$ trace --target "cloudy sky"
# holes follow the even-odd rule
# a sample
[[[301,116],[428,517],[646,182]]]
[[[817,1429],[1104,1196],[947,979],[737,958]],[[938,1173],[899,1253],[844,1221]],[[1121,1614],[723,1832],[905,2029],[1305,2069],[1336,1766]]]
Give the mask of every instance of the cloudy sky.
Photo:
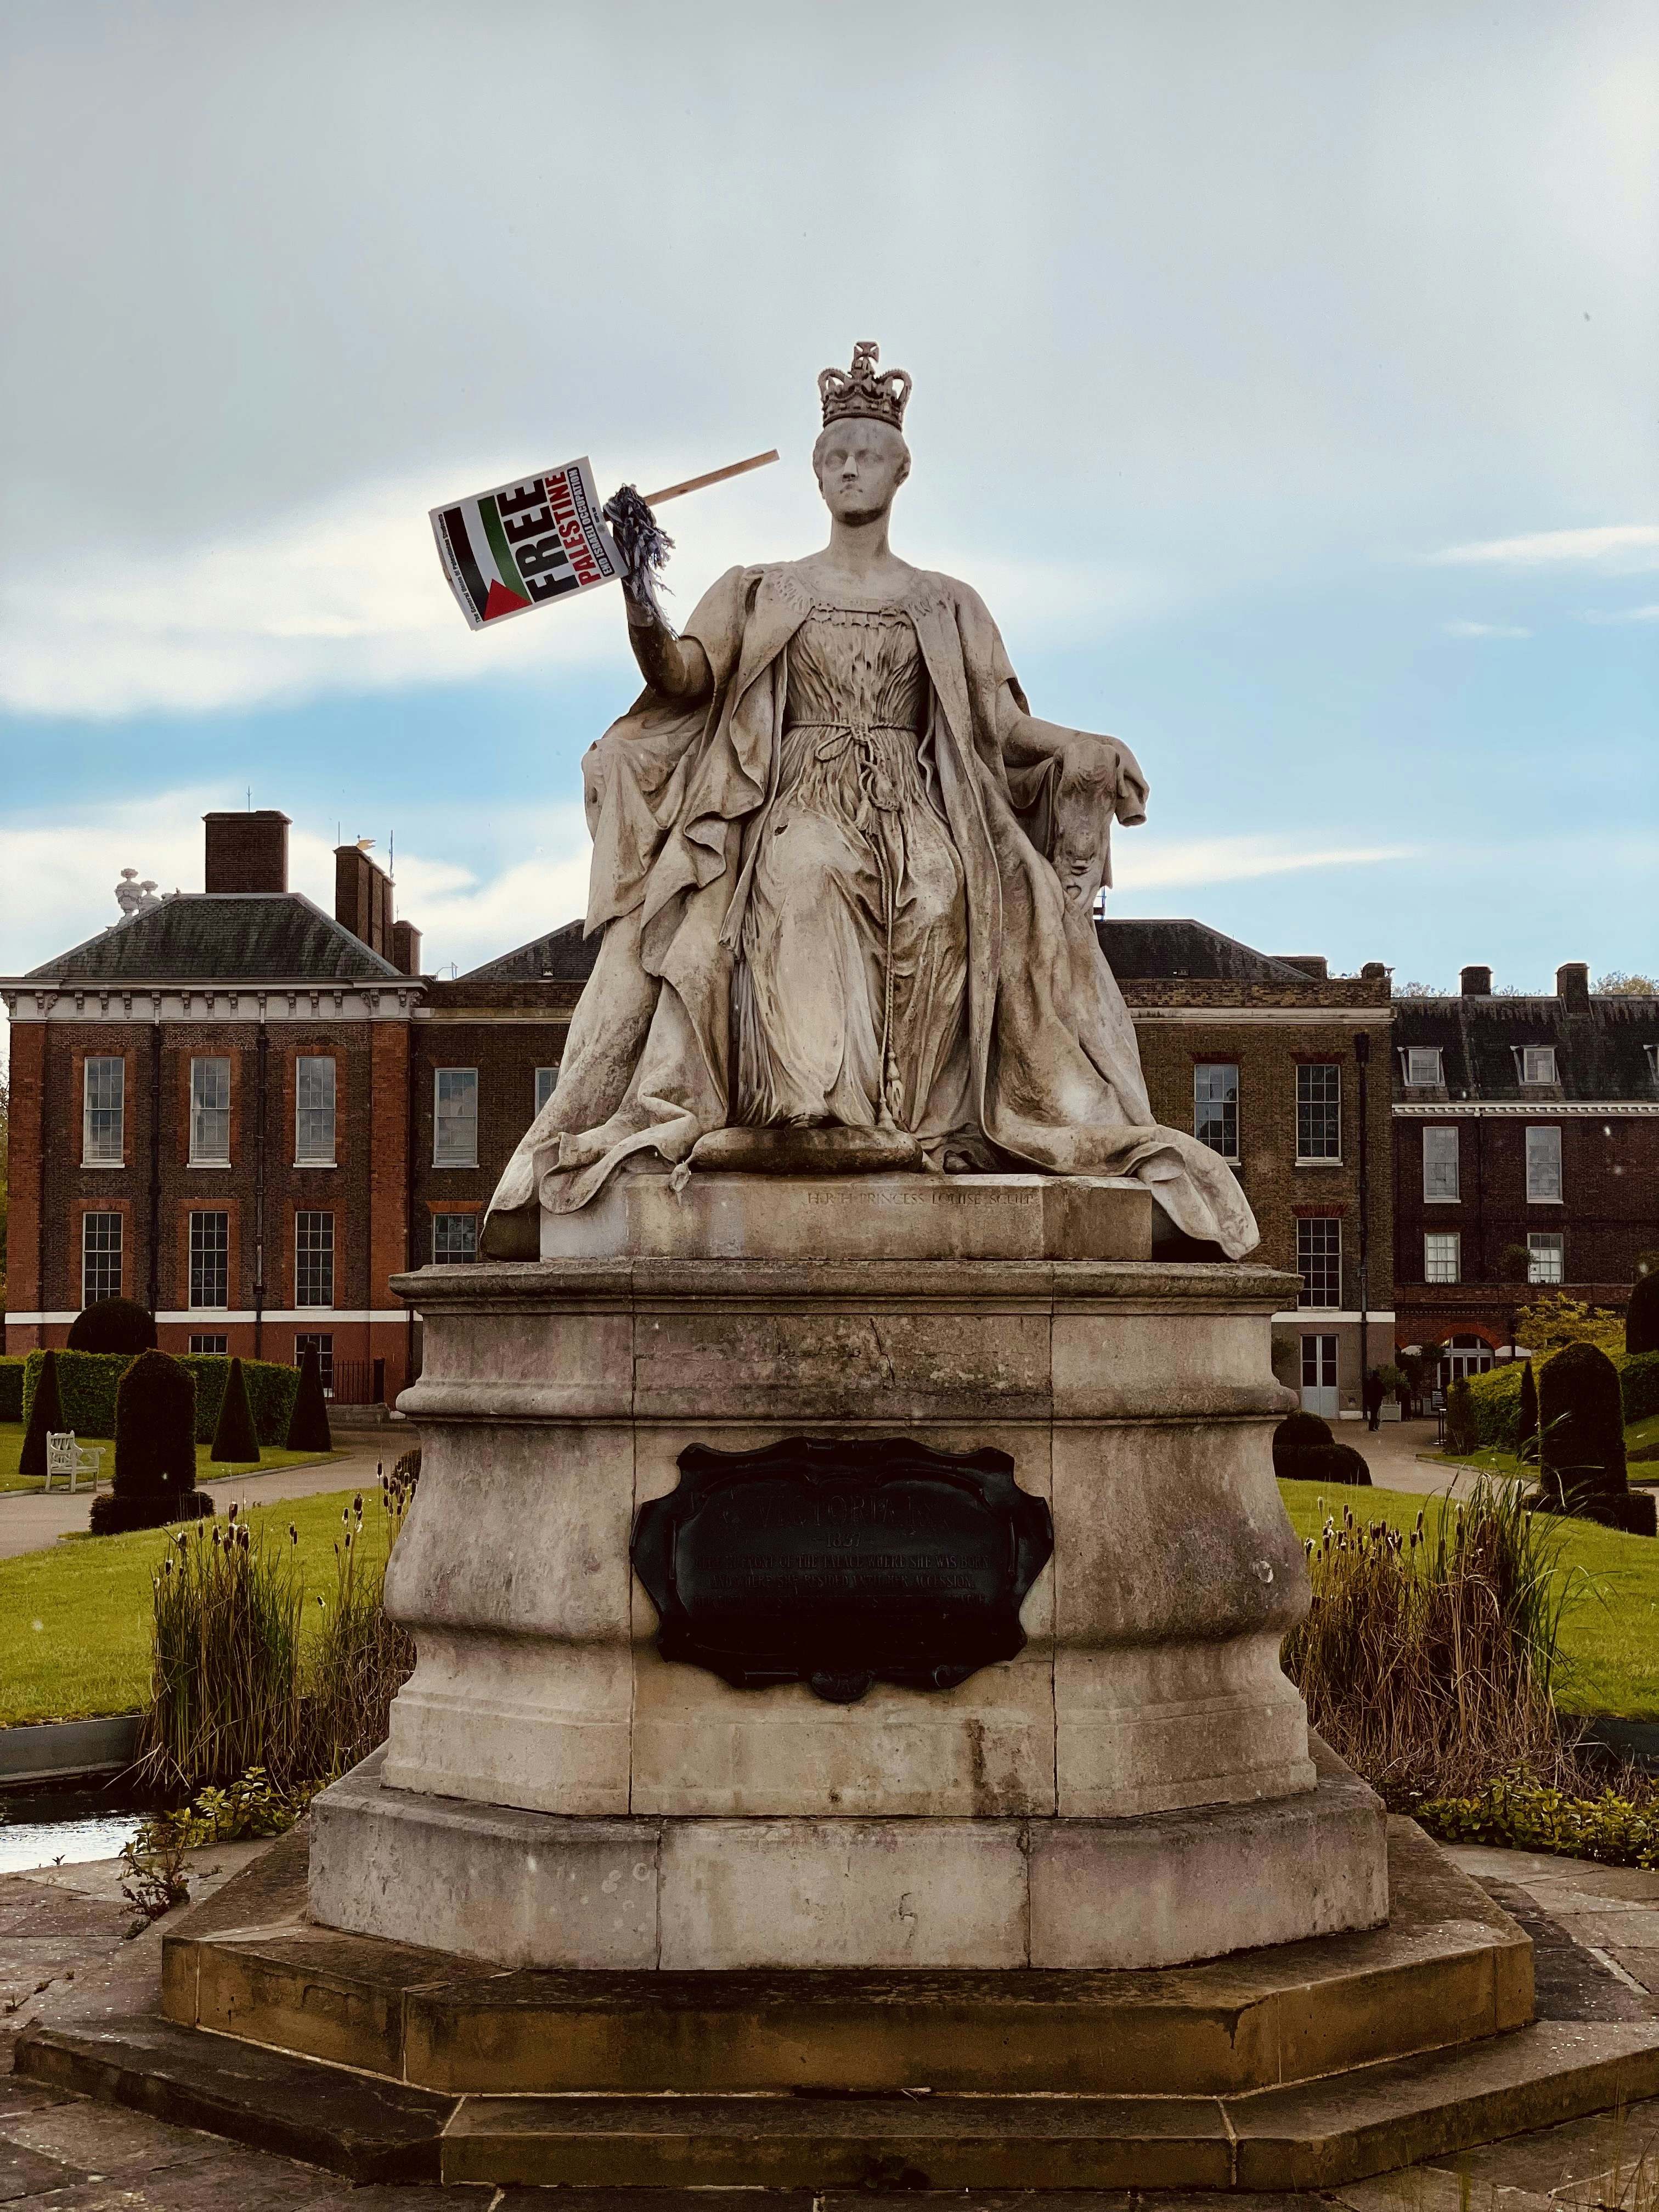
[[[1152,823],[1119,840],[1116,914],[1195,915],[1254,944],[1451,985],[1465,960],[1540,988],[1562,959],[1654,972],[1659,956],[1659,1],[1025,0],[677,5],[245,0],[9,0],[0,9],[0,972],[17,972],[112,921],[118,868],[198,890],[202,811],[253,800],[293,816],[296,882],[326,905],[336,836],[395,839],[400,910],[424,929],[429,964],[469,966],[580,911],[587,872],[576,763],[631,692],[620,599],[608,590],[473,635],[447,596],[425,519],[430,505],[586,452],[602,485],[660,483],[775,444],[782,465],[666,508],[679,609],[731,562],[800,555],[823,534],[809,467],[817,372],[868,336],[916,379],[896,549],[975,583],[995,612],[1037,713],[1126,738],[1152,780]]]

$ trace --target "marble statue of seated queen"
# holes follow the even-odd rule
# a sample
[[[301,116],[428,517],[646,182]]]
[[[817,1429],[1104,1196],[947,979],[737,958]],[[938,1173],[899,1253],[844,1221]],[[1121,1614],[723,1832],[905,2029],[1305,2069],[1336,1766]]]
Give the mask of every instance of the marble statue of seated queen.
[[[627,592],[629,638],[647,688],[585,757],[585,799],[594,847],[586,931],[601,939],[595,966],[573,1018],[557,1083],[501,1176],[485,1227],[483,1250],[496,1259],[538,1256],[539,1212],[579,1209],[627,1165],[1040,1173],[1138,1177],[1177,1230],[1237,1259],[1257,1243],[1254,1218],[1226,1164],[1194,1139],[1153,1122],[1132,1025],[1092,925],[1096,890],[1109,882],[1109,826],[1144,821],[1147,786],[1127,747],[1034,717],[990,613],[969,585],[905,563],[889,546],[890,510],[912,464],[902,428],[912,380],[860,343],[849,371],[824,370],[813,469],[831,521],[828,545],[801,561],[732,568],[711,586],[677,636],[642,587]]]

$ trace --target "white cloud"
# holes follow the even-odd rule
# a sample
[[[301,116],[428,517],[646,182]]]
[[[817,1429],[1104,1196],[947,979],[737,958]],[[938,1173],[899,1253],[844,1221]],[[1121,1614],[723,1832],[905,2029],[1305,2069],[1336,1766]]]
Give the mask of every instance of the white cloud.
[[[1534,635],[1530,629],[1521,626],[1459,619],[1446,622],[1441,626],[1445,635],[1468,639],[1525,639]]]
[[[1583,619],[1592,623],[1603,624],[1649,623],[1659,622],[1659,602],[1617,611],[1591,611],[1585,613]]]
[[[1633,524],[1562,530],[1447,546],[1427,557],[1435,565],[1489,565],[1529,568],[1563,564],[1595,564],[1623,573],[1659,567],[1659,525]]]
[[[1417,848],[1407,846],[1360,848],[1295,844],[1262,836],[1163,842],[1137,832],[1119,833],[1112,848],[1116,891],[1136,893],[1150,889],[1179,885],[1197,887],[1332,866],[1373,864],[1413,858]]]

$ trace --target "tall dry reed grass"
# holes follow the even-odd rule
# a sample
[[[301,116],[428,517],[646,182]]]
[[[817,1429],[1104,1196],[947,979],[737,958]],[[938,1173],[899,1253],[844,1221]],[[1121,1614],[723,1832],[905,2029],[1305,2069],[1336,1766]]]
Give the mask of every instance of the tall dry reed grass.
[[[1363,1522],[1347,1504],[1307,1546],[1314,1600],[1309,1619],[1285,1641],[1284,1666],[1306,1697],[1311,1724],[1393,1805],[1404,1809],[1424,1797],[1467,1796],[1501,1773],[1517,1771],[1565,1786],[1583,1784],[1582,1764],[1554,1710],[1551,1692],[1568,1582],[1559,1571],[1559,1540],[1527,1510],[1518,1485],[1480,1483],[1466,1501],[1443,1511],[1431,1534],[1422,1516],[1407,1534],[1382,1522]]]
[[[297,1532],[290,1523],[284,1538],[265,1519],[252,1524],[233,1505],[224,1524],[204,1522],[170,1538],[168,1553],[155,1575],[152,1697],[141,1734],[139,1771],[149,1788],[178,1802],[204,1788],[226,1788],[257,1768],[281,1790],[325,1781],[349,1768],[385,1738],[391,1701],[414,1666],[413,1639],[383,1613],[384,1572],[412,1494],[412,1483],[381,1477],[378,1512],[366,1516],[361,1493],[343,1512],[331,1592],[307,1593],[297,1555]],[[321,1611],[319,1628],[307,1638],[301,1626],[311,1603]]]

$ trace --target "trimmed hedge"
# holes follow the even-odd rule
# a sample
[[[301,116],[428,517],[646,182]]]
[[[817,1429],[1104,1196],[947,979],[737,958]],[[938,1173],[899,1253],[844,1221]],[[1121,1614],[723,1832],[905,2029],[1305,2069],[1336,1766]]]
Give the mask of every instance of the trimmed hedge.
[[[1625,1421],[1630,1425],[1659,1413],[1659,1351],[1627,1357],[1621,1364],[1620,1380]]]
[[[1626,1350],[1632,1356],[1650,1355],[1659,1351],[1659,1273],[1650,1273],[1639,1277],[1633,1285],[1626,1314]]]
[[[1286,1417],[1274,1430],[1272,1444],[1275,1476],[1280,1479],[1370,1486],[1372,1480],[1367,1462],[1357,1450],[1335,1440],[1328,1424],[1321,1417],[1297,1411]]]
[[[1477,1443],[1517,1453],[1522,1440],[1523,1374],[1528,1366],[1534,1366],[1534,1387],[1541,1390],[1543,1373],[1564,1346],[1535,1362],[1507,1362],[1468,1381],[1467,1414]],[[1620,1377],[1624,1422],[1631,1424],[1659,1412],[1659,1352],[1635,1356],[1614,1352],[1607,1355]]]
[[[111,1491],[94,1499],[88,1522],[93,1535],[112,1535],[213,1513],[212,1500],[195,1487],[196,1384],[179,1362],[154,1348],[128,1360],[117,1391],[117,1431],[113,1481]]]
[[[70,1326],[66,1349],[92,1352],[125,1354],[130,1360],[144,1351],[157,1348],[157,1333],[154,1317],[145,1307],[133,1300],[117,1297],[96,1301],[81,1310]]]
[[[0,1355],[0,1422],[21,1422],[25,1418],[23,1407],[26,1354]]]
[[[210,1457],[216,1462],[246,1464],[258,1462],[260,1454],[240,1360],[233,1356],[210,1446]]]
[[[110,1438],[115,1434],[115,1395],[121,1376],[132,1360],[125,1355],[58,1352],[55,1361],[64,1425],[83,1438]],[[299,1384],[298,1370],[272,1362],[244,1360],[243,1375],[259,1443],[279,1447],[283,1443]],[[196,1385],[196,1440],[207,1444],[212,1440],[229,1371],[230,1359],[224,1355],[179,1354],[178,1362],[192,1376]],[[22,1419],[27,1420],[46,1354],[38,1351],[26,1355]]]

